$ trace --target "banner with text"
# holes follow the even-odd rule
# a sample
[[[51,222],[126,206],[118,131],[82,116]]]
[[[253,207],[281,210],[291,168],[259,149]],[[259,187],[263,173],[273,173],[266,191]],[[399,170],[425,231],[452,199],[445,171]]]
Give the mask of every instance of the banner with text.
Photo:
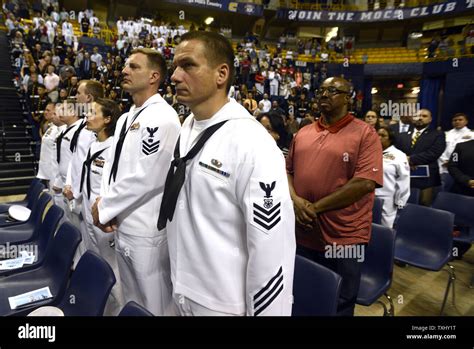
[[[457,14],[466,11],[474,10],[474,0],[462,0],[458,1],[452,1],[440,4],[425,6],[421,7],[407,8],[389,9],[370,11],[324,11],[296,10],[282,9],[277,12],[278,19],[286,19],[294,21],[309,22],[315,21],[328,22],[376,22],[402,20],[440,15]]]
[[[227,0],[214,1],[212,0],[165,0],[166,2],[179,4],[210,8],[218,10],[227,11],[246,15],[257,16],[263,16],[263,6],[250,3],[244,3]]]

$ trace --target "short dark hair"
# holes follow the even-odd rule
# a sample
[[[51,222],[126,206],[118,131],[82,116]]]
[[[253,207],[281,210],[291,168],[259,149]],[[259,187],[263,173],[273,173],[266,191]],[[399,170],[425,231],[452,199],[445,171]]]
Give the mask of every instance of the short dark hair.
[[[109,136],[113,136],[115,131],[116,123],[119,118],[121,114],[120,108],[116,102],[110,99],[100,98],[95,100],[96,104],[100,106],[102,113],[104,117],[110,117],[111,121],[110,122],[105,129],[106,134]]]
[[[377,132],[382,129],[386,131],[388,135],[389,140],[391,145],[394,143],[395,139],[395,135],[391,128],[385,125],[381,125],[383,126],[379,126],[379,129],[378,127]]]
[[[260,122],[263,117],[267,117],[274,132],[275,132],[279,135],[279,139],[276,143],[280,149],[289,148],[292,138],[292,136],[287,132],[283,117],[282,115],[275,111],[271,111],[266,113],[261,114],[256,118]]]
[[[166,62],[162,55],[157,51],[153,49],[147,48],[138,48],[131,51],[131,55],[139,53],[143,54],[147,57],[148,61],[149,67],[156,69],[160,72],[160,77],[159,86],[166,79],[167,67]]]
[[[234,52],[231,43],[223,36],[217,33],[205,31],[190,31],[181,36],[181,42],[195,40],[200,41],[204,44],[206,51],[206,57],[211,64],[216,65],[224,63],[228,65],[229,69],[229,78],[226,87],[226,92],[228,93],[232,84],[233,84],[235,74],[234,59]]]
[[[454,114],[454,117],[453,115],[452,120],[457,117],[464,117],[466,120],[467,121],[469,120],[467,114],[460,112],[462,113],[458,113]]]

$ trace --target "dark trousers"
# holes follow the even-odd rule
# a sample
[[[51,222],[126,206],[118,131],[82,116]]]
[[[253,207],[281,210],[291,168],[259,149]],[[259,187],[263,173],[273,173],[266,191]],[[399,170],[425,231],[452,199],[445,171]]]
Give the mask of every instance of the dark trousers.
[[[433,195],[434,191],[432,190],[435,188],[431,187],[428,187],[430,188],[421,189],[420,196],[420,205],[430,207],[433,201]]]
[[[359,289],[361,274],[361,269],[362,263],[356,260],[357,258],[325,258],[325,252],[321,252],[298,245],[296,253],[301,256],[309,259],[319,264],[324,266],[338,274],[342,277],[342,281],[340,295],[338,303],[337,312],[337,316],[353,316],[356,301]]]

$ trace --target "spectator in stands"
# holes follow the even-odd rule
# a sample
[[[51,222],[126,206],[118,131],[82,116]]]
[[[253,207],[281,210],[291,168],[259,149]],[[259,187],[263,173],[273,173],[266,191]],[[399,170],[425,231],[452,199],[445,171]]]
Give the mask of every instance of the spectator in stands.
[[[84,57],[79,66],[79,75],[80,75],[82,79],[89,79],[91,75],[90,76],[91,66],[92,61],[91,60],[88,52],[84,52]]]
[[[258,118],[258,116],[264,113],[263,111],[264,105],[261,100],[258,104],[258,108],[254,111],[253,116],[257,118]]]
[[[97,67],[99,67],[100,66],[103,59],[102,55],[99,52],[98,46],[93,48],[93,53],[90,57],[90,59],[91,61],[96,63]]]
[[[308,110],[309,109],[309,105],[307,100],[306,98],[306,94],[302,93],[301,94],[299,98],[296,103],[296,117],[299,118],[304,118],[304,116]]]
[[[378,116],[376,112],[372,110],[369,110],[365,115],[364,117],[364,121],[368,124],[373,127],[377,130],[380,128],[380,125]]]
[[[374,129],[348,112],[351,88],[350,84],[342,78],[330,78],[325,80],[318,91],[318,100],[322,115],[314,127],[304,127],[295,135],[286,163],[291,196],[294,203],[297,222],[297,238],[298,246],[297,253],[325,266],[342,276],[341,293],[338,306],[338,314],[352,317],[358,292],[361,273],[361,265],[353,255],[332,259],[324,252],[338,245],[365,245],[370,240],[374,189],[383,185],[382,162],[382,147]]]
[[[287,131],[282,115],[274,112],[269,112],[260,114],[257,119],[266,129],[269,133],[275,140],[278,146],[286,158],[288,154],[288,150],[292,139],[292,134]]]
[[[392,123],[389,127],[393,133],[395,138],[394,145],[398,148],[400,149],[399,144],[399,138],[401,134],[413,131],[412,117],[409,115],[404,115],[400,116],[400,120],[393,124]]]
[[[76,96],[78,88],[78,84],[79,80],[77,76],[72,76],[70,80],[70,85],[68,91],[68,97],[72,97]]]
[[[166,88],[166,93],[163,95],[163,99],[171,106],[173,106],[176,102],[176,97],[173,93],[172,89],[170,85],[169,84]]]
[[[272,103],[270,111],[275,112],[283,116],[285,115],[285,111],[279,106],[278,100],[273,100]]]
[[[61,88],[59,91],[59,96],[57,102],[58,103],[62,103],[67,100],[68,96],[68,90],[65,88]]]
[[[450,158],[448,166],[448,170],[450,174],[454,179],[454,183],[451,190],[452,192],[463,195],[474,196],[474,140],[468,141],[457,144]]]
[[[71,76],[75,74],[75,72],[74,68],[71,64],[70,58],[66,57],[64,59],[64,64],[60,67],[59,72],[59,76],[62,82],[63,81],[70,79]]]
[[[299,129],[300,126],[293,113],[289,113],[286,119],[286,128],[289,134],[293,135],[297,133]],[[284,114],[279,114],[284,118],[285,118]]]
[[[244,105],[246,103],[248,103],[249,107],[249,111],[252,115],[258,107],[257,101],[253,98],[253,94],[252,92],[248,92],[247,97],[244,101]]]
[[[410,195],[410,169],[406,154],[396,148],[393,144],[395,138],[393,133],[389,127],[385,126],[380,126],[377,132],[380,138],[383,151],[383,187],[375,190],[375,195],[383,200],[382,217],[382,225],[392,228],[398,209],[403,208],[406,204]]]
[[[439,42],[436,37],[433,37],[428,47],[428,58],[434,58],[435,56],[436,49],[438,48]]]
[[[47,73],[44,78],[44,84],[47,90],[48,96],[52,102],[56,102],[58,98],[58,93],[57,88],[59,84],[60,79],[58,75],[56,74],[55,73],[55,66],[51,64],[47,67]]]
[[[263,104],[262,112],[265,113],[269,112],[271,108],[272,104],[267,93],[265,93],[263,94],[263,98],[260,102],[260,103],[264,103]]]
[[[88,32],[89,30],[90,24],[89,20],[85,17],[84,16],[80,22],[81,26],[81,29],[82,35],[87,37],[88,36]]]
[[[99,81],[101,76],[96,63],[92,61],[91,62],[91,66],[89,74],[89,79]]]
[[[433,189],[441,185],[438,163],[438,159],[444,151],[446,146],[444,133],[436,130],[430,125],[432,119],[431,112],[427,109],[421,109],[413,119],[415,128],[414,132],[402,133],[399,138],[399,148],[408,156],[409,164],[413,169],[418,166],[423,166],[429,170],[423,174],[423,177],[411,178],[411,187],[417,188],[421,190],[420,200],[420,204],[427,206],[431,205],[433,198]]]

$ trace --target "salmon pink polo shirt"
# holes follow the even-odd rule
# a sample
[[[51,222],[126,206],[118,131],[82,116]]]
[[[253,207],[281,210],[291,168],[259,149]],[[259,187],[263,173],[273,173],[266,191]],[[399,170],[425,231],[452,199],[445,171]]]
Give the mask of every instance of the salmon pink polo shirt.
[[[301,129],[294,137],[286,162],[287,172],[293,176],[293,184],[297,195],[313,203],[333,193],[343,186],[354,177],[375,181],[377,187],[383,187],[383,169],[382,148],[380,140],[374,128],[350,114],[348,114],[334,125],[328,126],[321,123],[321,119],[316,122]],[[347,245],[351,244],[366,243],[370,240],[372,217],[372,210],[375,194],[370,193],[347,207],[341,209],[319,213],[318,218],[321,234],[318,229],[311,232],[304,232],[297,228],[296,235],[298,244],[314,250],[324,251],[324,246],[334,244]]]

